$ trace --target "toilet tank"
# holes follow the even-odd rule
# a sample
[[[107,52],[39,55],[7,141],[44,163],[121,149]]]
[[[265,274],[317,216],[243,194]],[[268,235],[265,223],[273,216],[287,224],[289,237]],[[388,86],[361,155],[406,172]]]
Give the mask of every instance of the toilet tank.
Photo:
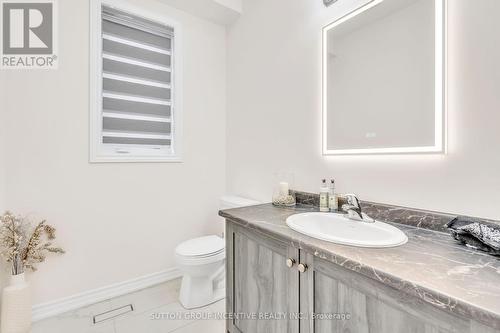
[[[254,200],[237,196],[228,195],[226,196],[221,197],[220,202],[220,209],[222,210],[226,209],[242,207],[256,205],[261,204],[261,202]]]

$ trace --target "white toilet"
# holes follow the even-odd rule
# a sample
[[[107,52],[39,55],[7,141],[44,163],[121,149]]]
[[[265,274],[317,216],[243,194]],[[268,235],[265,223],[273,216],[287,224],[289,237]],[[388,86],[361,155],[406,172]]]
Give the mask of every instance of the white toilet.
[[[214,235],[211,235],[188,240],[178,245],[175,250],[175,256],[177,264],[183,275],[180,293],[180,303],[187,309],[191,309],[201,307],[217,301],[225,297],[225,240],[218,236]],[[220,209],[224,209],[235,208],[260,204],[260,202],[235,196],[224,196],[221,199]]]

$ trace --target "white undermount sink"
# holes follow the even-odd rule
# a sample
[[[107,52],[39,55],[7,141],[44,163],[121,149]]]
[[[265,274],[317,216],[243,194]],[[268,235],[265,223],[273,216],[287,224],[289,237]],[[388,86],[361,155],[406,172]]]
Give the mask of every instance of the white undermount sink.
[[[341,214],[312,212],[292,215],[287,218],[286,223],[292,229],[298,232],[314,238],[339,244],[361,247],[370,247],[374,248],[393,247],[405,244],[408,240],[407,236],[399,229],[389,224],[377,221],[371,223],[369,222],[351,220]]]

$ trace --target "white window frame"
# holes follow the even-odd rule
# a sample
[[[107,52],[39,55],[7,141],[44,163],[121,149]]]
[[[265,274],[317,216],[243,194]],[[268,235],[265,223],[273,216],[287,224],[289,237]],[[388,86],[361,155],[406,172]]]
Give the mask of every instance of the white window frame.
[[[183,111],[182,102],[182,32],[179,23],[167,16],[152,12],[123,0],[90,0],[90,62],[89,66],[90,100],[90,150],[89,159],[91,163],[112,162],[182,162],[182,115]],[[132,145],[126,146],[128,153],[124,154],[117,149],[110,149],[102,143],[103,122],[102,115],[102,80],[103,72],[102,49],[102,35],[101,26],[103,5],[110,7],[174,28],[174,39],[171,66],[172,70],[171,89],[171,122],[171,147],[163,151],[144,148]]]

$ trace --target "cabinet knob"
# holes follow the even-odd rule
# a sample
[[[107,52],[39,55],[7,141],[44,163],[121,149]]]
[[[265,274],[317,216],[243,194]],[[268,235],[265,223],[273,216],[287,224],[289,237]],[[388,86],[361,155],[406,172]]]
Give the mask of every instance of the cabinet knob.
[[[286,261],[286,266],[290,268],[293,267],[296,262],[295,259],[289,258]]]
[[[306,264],[302,264],[302,263],[297,266],[299,272],[304,273],[307,269],[308,268]]]

